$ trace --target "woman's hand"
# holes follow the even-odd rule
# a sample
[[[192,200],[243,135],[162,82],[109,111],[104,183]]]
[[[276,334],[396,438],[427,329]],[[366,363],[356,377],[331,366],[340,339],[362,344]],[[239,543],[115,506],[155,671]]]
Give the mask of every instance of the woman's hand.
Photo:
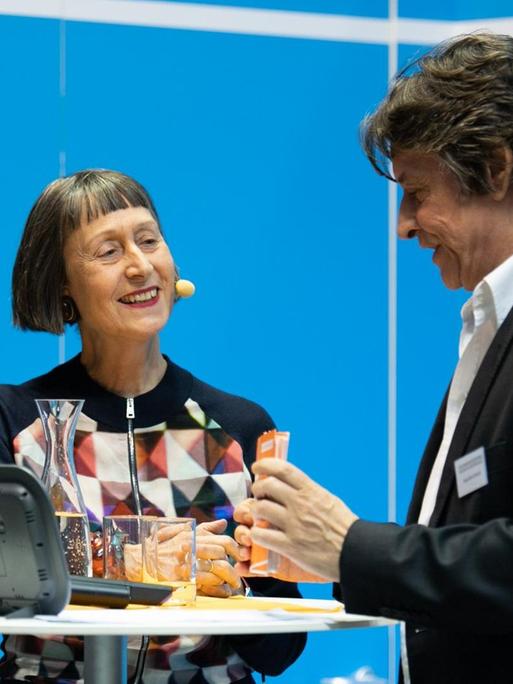
[[[249,560],[249,549],[239,544],[228,535],[223,534],[227,526],[227,520],[222,519],[199,524],[196,529],[196,552],[197,564],[196,583],[198,594],[223,598],[242,593],[244,589],[238,567],[243,567]],[[175,581],[187,579],[184,574],[188,574],[187,557],[191,550],[189,533],[185,526],[169,525],[161,528],[158,532],[158,568],[154,567],[155,561],[151,555],[147,557],[146,561],[149,574],[160,581],[170,580]],[[128,579],[142,581],[141,555],[141,545],[125,545],[125,569]]]
[[[226,520],[222,519],[200,524],[196,528],[196,546],[197,568],[196,582],[198,594],[223,598],[238,594],[243,593],[243,587],[240,575],[230,561],[230,559],[238,564],[246,561],[249,557],[249,551],[244,547],[239,545],[230,536],[222,534],[227,526]]]
[[[128,581],[143,582],[142,554],[142,544],[125,544],[123,548],[124,560],[124,574]]]

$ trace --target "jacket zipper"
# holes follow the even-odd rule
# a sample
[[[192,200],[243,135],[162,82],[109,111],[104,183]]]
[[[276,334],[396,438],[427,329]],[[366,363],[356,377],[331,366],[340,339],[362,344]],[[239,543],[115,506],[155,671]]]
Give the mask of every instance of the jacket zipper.
[[[126,404],[126,416],[128,427],[127,434],[128,454],[128,458],[131,486],[134,504],[137,515],[142,515],[137,467],[134,430],[135,408],[134,397],[127,397]],[[146,656],[149,645],[149,636],[142,635],[141,641],[133,680],[134,684],[141,684],[144,671]]]
[[[128,457],[130,476],[130,480],[136,515],[142,515],[141,501],[138,477],[136,455],[134,430],[135,408],[134,397],[127,397],[126,404],[126,417],[128,426],[127,435]]]

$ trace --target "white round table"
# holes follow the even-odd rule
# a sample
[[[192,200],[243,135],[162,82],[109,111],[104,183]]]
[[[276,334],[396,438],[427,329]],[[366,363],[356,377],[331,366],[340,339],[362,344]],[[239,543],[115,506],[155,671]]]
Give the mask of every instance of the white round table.
[[[131,635],[165,635],[169,634],[212,635],[247,634],[323,631],[367,627],[379,627],[395,624],[389,619],[346,614],[335,601],[313,601],[306,599],[276,599],[274,609],[262,609],[263,603],[267,606],[270,600],[256,597],[245,600],[243,609],[233,609],[190,607],[152,607],[121,610],[71,607],[63,611],[57,616],[36,616],[32,618],[0,618],[0,633],[9,634],[84,635],[85,650],[84,663],[84,684],[124,684],[126,680],[126,653],[127,637]]]

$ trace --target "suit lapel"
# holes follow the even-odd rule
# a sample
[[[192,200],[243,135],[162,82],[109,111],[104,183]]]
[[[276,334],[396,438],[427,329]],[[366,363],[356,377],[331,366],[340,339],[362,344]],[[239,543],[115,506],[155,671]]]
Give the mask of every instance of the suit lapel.
[[[484,358],[469,392],[456,426],[447,457],[443,472],[435,506],[430,522],[430,526],[436,526],[439,522],[446,501],[455,484],[454,461],[467,452],[469,443],[477,423],[484,404],[504,360],[505,355],[513,340],[513,309],[512,309],[496,334]]]
[[[438,452],[439,446],[442,440],[448,394],[448,389],[440,407],[434,424],[423,454],[418,470],[411,500],[408,510],[406,522],[408,524],[416,523],[420,513],[423,497],[435,458]]]

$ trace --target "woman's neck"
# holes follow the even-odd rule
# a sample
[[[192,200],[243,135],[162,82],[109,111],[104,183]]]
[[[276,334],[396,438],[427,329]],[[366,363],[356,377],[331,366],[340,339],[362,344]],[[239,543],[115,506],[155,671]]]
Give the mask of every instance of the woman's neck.
[[[131,397],[146,393],[156,387],[164,375],[167,367],[166,361],[161,354],[158,337],[139,343],[116,341],[115,345],[110,341],[106,344],[96,341],[92,343],[84,338],[81,356],[81,361],[90,377],[109,391],[124,397]]]

